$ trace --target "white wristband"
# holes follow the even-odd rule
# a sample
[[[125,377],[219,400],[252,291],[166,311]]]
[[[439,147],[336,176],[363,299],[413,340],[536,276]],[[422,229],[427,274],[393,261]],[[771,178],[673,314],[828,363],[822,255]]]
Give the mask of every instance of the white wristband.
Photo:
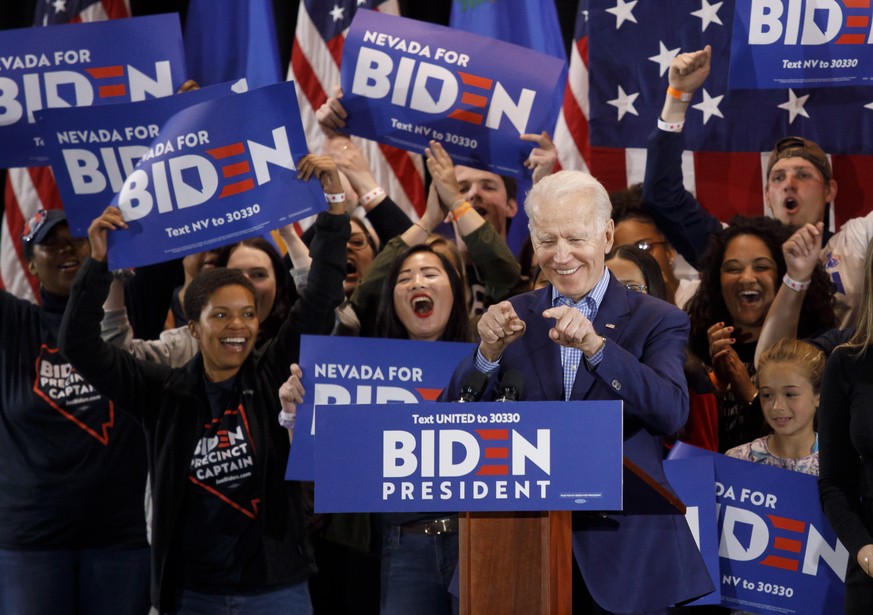
[[[365,207],[378,198],[383,196],[387,193],[385,191],[382,187],[378,186],[377,187],[368,192],[359,198],[359,204],[364,207]]]
[[[684,121],[678,122],[666,122],[659,118],[657,124],[658,128],[664,131],[669,132],[682,133],[684,126]]]
[[[797,292],[801,292],[805,290],[810,286],[811,280],[808,280],[803,282],[795,280],[786,273],[783,278],[783,282],[786,286],[792,290]]]
[[[328,203],[341,203],[345,201],[346,197],[345,193],[325,193],[325,198]]]

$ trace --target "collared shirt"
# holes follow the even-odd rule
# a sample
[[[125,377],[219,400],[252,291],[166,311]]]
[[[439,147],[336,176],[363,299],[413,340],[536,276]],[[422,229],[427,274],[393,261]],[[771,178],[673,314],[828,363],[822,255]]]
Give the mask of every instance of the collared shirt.
[[[552,289],[552,306],[567,305],[578,310],[591,322],[595,319],[608,285],[610,275],[608,269],[604,266],[604,273],[595,286],[577,302],[573,302],[570,298],[560,295],[553,285]],[[580,349],[563,346],[560,347],[565,399],[569,400],[581,359],[584,355]],[[500,357],[494,362],[489,361],[477,350],[474,368],[488,376],[498,370],[500,366]],[[585,360],[589,370],[595,369],[603,359],[603,346],[595,355]]]

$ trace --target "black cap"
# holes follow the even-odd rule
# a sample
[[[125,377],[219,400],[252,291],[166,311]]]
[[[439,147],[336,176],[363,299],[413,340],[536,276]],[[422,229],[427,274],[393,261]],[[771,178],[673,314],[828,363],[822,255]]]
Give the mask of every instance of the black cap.
[[[53,209],[51,210],[39,210],[27,220],[22,230],[21,237],[22,246],[25,257],[29,259],[33,253],[33,246],[41,244],[46,238],[53,228],[62,222],[66,224],[67,220],[64,210]]]

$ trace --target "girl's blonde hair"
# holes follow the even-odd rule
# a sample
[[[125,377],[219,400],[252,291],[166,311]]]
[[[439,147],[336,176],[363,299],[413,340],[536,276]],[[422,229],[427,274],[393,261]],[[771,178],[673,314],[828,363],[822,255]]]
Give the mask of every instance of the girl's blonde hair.
[[[760,382],[760,376],[765,367],[770,364],[791,362],[799,365],[805,370],[805,374],[812,386],[814,394],[820,391],[825,364],[825,355],[821,350],[810,344],[796,339],[781,339],[768,348],[760,357],[757,369],[758,378]]]

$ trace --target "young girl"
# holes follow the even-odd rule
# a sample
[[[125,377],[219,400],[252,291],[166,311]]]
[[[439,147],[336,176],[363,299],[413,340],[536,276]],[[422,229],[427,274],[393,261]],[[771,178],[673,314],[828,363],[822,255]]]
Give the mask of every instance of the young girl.
[[[808,343],[794,339],[783,339],[774,344],[761,357],[757,374],[759,395],[763,415],[773,433],[726,451],[728,456],[814,475],[819,475],[818,435],[815,430],[814,421],[819,402],[819,396],[825,362],[824,353]]]

